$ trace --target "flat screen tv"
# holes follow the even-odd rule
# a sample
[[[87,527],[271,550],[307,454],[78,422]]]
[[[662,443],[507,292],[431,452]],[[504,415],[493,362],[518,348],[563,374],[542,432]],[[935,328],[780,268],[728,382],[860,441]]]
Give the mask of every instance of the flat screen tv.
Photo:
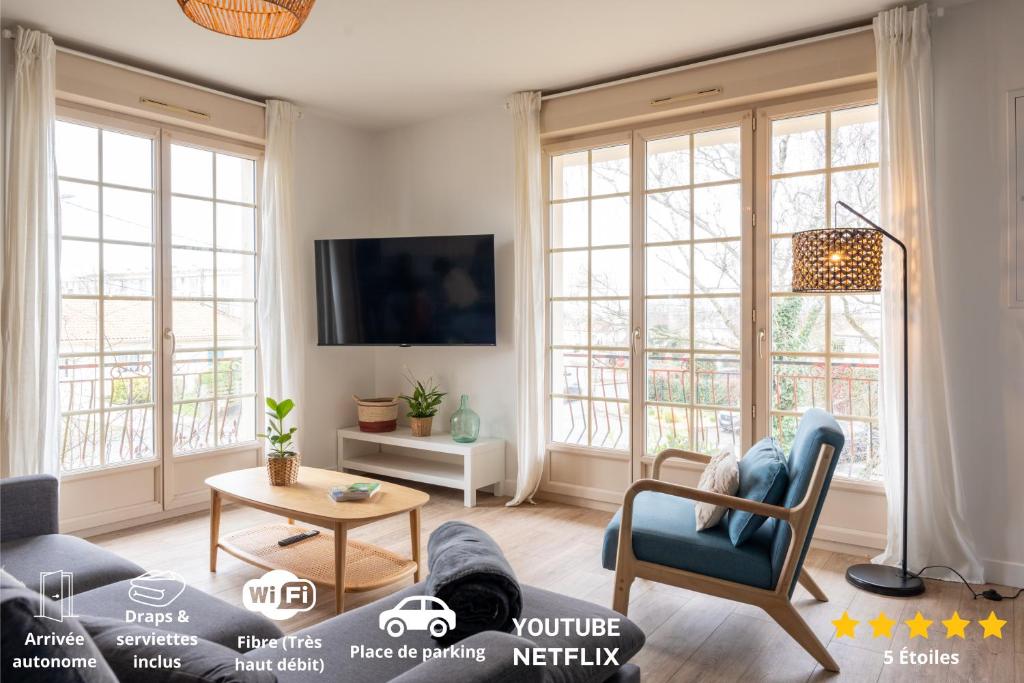
[[[496,344],[493,235],[446,236],[316,240],[315,245],[318,345],[492,345]]]

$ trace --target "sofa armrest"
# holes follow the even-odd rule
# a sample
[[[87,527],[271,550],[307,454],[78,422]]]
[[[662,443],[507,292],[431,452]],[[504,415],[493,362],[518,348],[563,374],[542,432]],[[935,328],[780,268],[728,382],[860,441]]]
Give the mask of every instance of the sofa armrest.
[[[392,683],[451,683],[455,681],[468,683],[472,682],[489,683],[541,683],[545,680],[543,668],[539,666],[514,663],[515,650],[525,651],[536,646],[532,641],[500,631],[485,631],[460,641],[456,647],[479,650],[485,659],[481,663],[473,658],[454,659],[450,658],[431,659],[421,663],[392,680]]]
[[[0,480],[0,543],[23,538],[59,532],[59,508],[58,479],[51,475],[28,475]]]

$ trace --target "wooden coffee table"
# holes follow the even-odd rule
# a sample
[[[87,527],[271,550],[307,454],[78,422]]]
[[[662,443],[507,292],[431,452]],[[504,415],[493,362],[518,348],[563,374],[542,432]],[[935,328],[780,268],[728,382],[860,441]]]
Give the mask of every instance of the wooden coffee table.
[[[411,574],[417,582],[421,577],[420,532],[420,510],[429,500],[429,494],[389,482],[382,482],[382,489],[373,500],[336,503],[327,496],[330,487],[377,480],[354,475],[303,466],[300,470],[297,483],[289,486],[270,486],[265,468],[252,468],[215,475],[205,480],[211,491],[210,544],[210,572],[216,572],[217,552],[221,549],[246,562],[265,569],[285,569],[318,585],[335,588],[335,613],[343,612],[345,592],[373,590],[400,581]],[[347,530],[404,513],[409,513],[412,554],[411,560],[374,545],[347,539]],[[219,536],[221,506],[223,499],[286,517],[288,523],[266,524]],[[294,519],[324,528],[319,535],[285,547],[278,546],[277,541],[301,531]]]

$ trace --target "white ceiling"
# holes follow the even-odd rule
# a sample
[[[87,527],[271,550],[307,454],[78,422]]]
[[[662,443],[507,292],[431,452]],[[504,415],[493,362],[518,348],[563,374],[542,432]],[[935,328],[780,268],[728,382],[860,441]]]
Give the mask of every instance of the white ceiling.
[[[881,0],[319,0],[299,33],[276,41],[247,41],[215,34],[190,23],[173,0],[3,0],[1,21],[5,27],[22,24],[47,31],[61,44],[221,89],[256,97],[280,97],[367,128],[386,128],[492,102],[510,92],[523,89],[557,89],[708,55],[861,22],[892,2]]]

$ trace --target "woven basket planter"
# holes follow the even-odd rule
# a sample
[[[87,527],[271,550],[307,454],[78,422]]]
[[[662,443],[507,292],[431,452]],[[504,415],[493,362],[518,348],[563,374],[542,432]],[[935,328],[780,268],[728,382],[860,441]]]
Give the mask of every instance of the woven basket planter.
[[[353,395],[353,399],[357,405],[357,418],[360,431],[374,433],[395,431],[397,427],[397,419],[399,399],[395,397],[375,398],[362,399],[357,396]]]
[[[410,425],[412,436],[419,437],[427,437],[431,435],[432,429],[432,423],[433,417],[422,418],[410,417]]]
[[[299,453],[292,457],[276,458],[267,458],[267,469],[269,481],[272,486],[285,486],[293,484],[297,481],[300,465],[301,457]]]

